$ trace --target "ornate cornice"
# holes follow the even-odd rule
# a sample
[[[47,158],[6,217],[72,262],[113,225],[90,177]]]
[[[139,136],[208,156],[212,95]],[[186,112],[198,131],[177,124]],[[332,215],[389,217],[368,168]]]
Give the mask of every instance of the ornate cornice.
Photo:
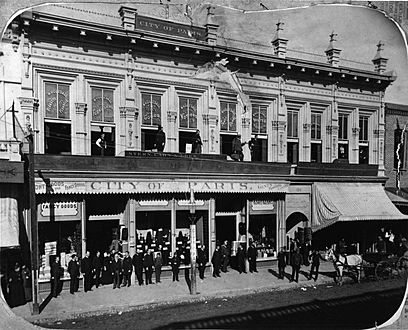
[[[79,73],[90,75],[94,75],[110,77],[116,78],[121,80],[125,79],[125,74],[119,74],[111,73],[104,71],[96,71],[77,68],[69,67],[56,66],[45,64],[35,63],[33,68],[40,68],[50,70],[64,71],[68,72]]]

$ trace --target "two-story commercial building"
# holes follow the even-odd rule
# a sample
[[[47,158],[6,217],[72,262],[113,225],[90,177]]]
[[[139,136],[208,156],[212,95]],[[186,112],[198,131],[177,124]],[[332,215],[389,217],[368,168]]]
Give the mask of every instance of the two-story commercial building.
[[[165,253],[180,251],[183,239],[188,240],[191,208],[190,197],[194,192],[197,221],[197,238],[211,256],[218,241],[230,240],[235,248],[239,242],[245,245],[251,240],[257,244],[260,260],[268,261],[276,257],[276,251],[296,235],[302,241],[309,240],[322,247],[344,238],[364,252],[375,242],[378,229],[385,222],[398,226],[406,217],[397,210],[384,192],[384,92],[395,77],[387,72],[382,43],[373,46],[373,65],[369,69],[354,62],[342,61],[334,33],[327,39],[326,62],[315,61],[288,52],[285,32],[279,22],[270,49],[255,51],[224,44],[217,34],[218,23],[210,6],[201,26],[139,14],[137,8],[120,6],[110,14],[85,9],[79,4],[45,6],[24,12],[14,19],[3,37],[5,63],[21,78],[20,83],[8,86],[7,101],[16,103],[18,121],[34,130],[35,164],[35,187],[38,210],[40,254],[46,255],[55,250],[62,252],[107,251],[118,238],[132,255],[150,241],[150,248]],[[232,161],[232,140],[239,135],[243,144],[244,162]],[[157,152],[155,144],[158,125],[162,126],[166,135],[164,152]],[[197,130],[201,132],[202,154],[191,154],[192,139]],[[257,157],[253,160],[247,143],[256,136]],[[103,132],[106,145],[103,156],[97,142]],[[24,212],[25,219],[29,221],[29,212]]]

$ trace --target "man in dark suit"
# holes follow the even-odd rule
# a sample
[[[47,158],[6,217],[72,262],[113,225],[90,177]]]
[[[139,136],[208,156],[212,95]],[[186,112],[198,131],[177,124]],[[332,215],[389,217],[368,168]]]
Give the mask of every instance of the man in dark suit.
[[[56,298],[58,296],[60,288],[60,287],[61,267],[59,257],[57,256],[51,265],[51,277],[52,283],[51,281],[52,287],[52,296]]]
[[[163,130],[161,125],[158,126],[158,132],[157,130],[155,144],[154,146],[157,148],[157,151],[162,152],[164,151],[166,136]]]
[[[283,279],[284,278],[286,263],[286,256],[285,249],[283,246],[277,256],[278,262],[279,279]]]
[[[151,284],[153,284],[152,280],[153,266],[154,265],[153,258],[151,251],[152,250],[148,250],[144,256],[143,265],[145,271],[145,275],[146,285]]]
[[[82,260],[81,265],[81,270],[84,275],[84,290],[85,292],[89,291],[93,291],[91,290],[92,282],[91,284],[92,274],[92,266],[90,258],[90,252],[88,251],[87,250],[85,256]]]
[[[74,292],[78,291],[78,284],[79,280],[78,279],[80,274],[79,270],[79,266],[77,257],[75,254],[71,256],[71,260],[68,264],[68,272],[70,275],[70,293],[74,295]]]
[[[138,281],[139,286],[141,286],[143,283],[143,275],[142,277],[143,271],[143,255],[138,249],[137,251],[134,256],[133,255],[132,261],[135,271],[136,276]]]
[[[219,244],[217,245],[212,257],[211,261],[213,265],[213,277],[221,277],[220,274],[220,270],[222,262],[222,257]]]
[[[122,262],[119,257],[119,253],[115,253],[114,258],[113,265],[112,263],[113,275],[113,289],[117,288],[120,289],[120,278],[122,274]]]
[[[100,284],[101,278],[102,264],[100,255],[100,251],[97,251],[95,256],[92,261],[92,270],[95,277],[95,284],[96,288],[98,288]]]
[[[292,256],[292,274],[290,282],[294,281],[298,282],[300,268],[303,263],[303,258],[301,254],[300,255],[299,250],[297,247],[293,255]]]
[[[245,253],[243,248],[241,244],[238,245],[237,256],[237,263],[238,271],[241,275],[242,271],[244,273],[246,273],[245,266]]]
[[[256,265],[257,255],[257,251],[255,247],[255,244],[252,242],[250,245],[249,249],[248,247],[248,252],[249,270],[251,273],[254,272],[258,272],[257,269]]]
[[[128,288],[131,284],[132,265],[132,260],[129,255],[129,252],[127,251],[126,250],[125,255],[122,261],[123,273],[123,282],[122,286],[126,286],[127,284]]]
[[[172,256],[170,261],[171,263],[172,270],[173,276],[173,281],[179,281],[178,275],[179,273],[179,269],[181,262],[180,258],[177,252],[175,252],[173,256]]]
[[[200,249],[198,250],[197,261],[199,271],[199,275],[200,279],[205,279],[204,274],[207,261],[207,257],[205,249],[205,245],[202,245]]]
[[[222,272],[226,273],[227,272],[228,272],[227,268],[229,263],[229,259],[230,253],[227,240],[225,240],[221,247],[222,263]]]

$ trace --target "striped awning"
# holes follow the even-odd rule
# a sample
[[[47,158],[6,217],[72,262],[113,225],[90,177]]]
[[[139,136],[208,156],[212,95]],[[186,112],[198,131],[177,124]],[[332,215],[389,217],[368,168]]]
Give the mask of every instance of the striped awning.
[[[312,229],[316,231],[340,221],[362,221],[385,220],[408,220],[408,216],[401,213],[393,204],[386,194],[382,185],[375,183],[315,183],[313,186],[313,210]]]

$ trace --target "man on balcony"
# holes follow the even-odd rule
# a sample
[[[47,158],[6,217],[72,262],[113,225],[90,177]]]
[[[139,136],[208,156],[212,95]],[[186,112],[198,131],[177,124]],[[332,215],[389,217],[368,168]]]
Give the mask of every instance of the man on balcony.
[[[162,152],[164,151],[165,143],[166,136],[163,130],[161,125],[158,125],[158,130],[156,134],[156,138],[154,146],[157,150],[158,152]]]

